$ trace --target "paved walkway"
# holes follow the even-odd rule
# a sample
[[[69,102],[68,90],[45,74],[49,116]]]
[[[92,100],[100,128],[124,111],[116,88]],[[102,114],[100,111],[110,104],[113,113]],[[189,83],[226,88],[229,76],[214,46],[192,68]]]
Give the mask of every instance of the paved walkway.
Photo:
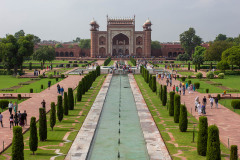
[[[221,142],[228,146],[228,138],[229,140],[229,145],[238,145],[239,148],[240,146],[240,119],[240,115],[237,114],[228,109],[219,103],[218,108],[217,110],[214,105],[213,109],[210,108],[210,103],[208,99],[207,98],[206,114],[207,112],[206,116],[208,117],[208,122],[209,126],[214,124],[218,126],[220,133],[220,138]],[[187,109],[188,109],[189,113],[193,113],[191,114],[198,119],[199,118],[198,113],[194,111],[195,97],[199,96],[200,100],[201,103],[204,96],[206,96],[206,98],[209,94],[200,93],[198,92],[191,93],[189,94],[187,90],[185,96],[181,96],[181,103],[186,105]],[[161,84],[162,84],[166,85],[166,78],[164,78],[162,82],[162,80],[156,80]],[[173,85],[176,85],[175,86],[180,84],[180,81],[176,80],[173,80]],[[168,87],[167,90],[169,91],[167,92],[172,91],[172,87]],[[210,94],[213,95],[217,95],[215,94]]]
[[[26,110],[28,115],[27,118],[27,125],[23,129],[24,132],[29,129],[30,120],[32,116],[35,116],[38,121],[39,117],[39,109],[41,106],[41,102],[44,98],[46,102],[46,111],[48,112],[50,109],[50,103],[53,102],[57,103],[57,96],[58,96],[56,84],[52,86],[51,85],[50,90],[47,89],[37,94],[32,94],[32,98],[29,99],[19,104],[19,109],[21,113],[25,110]],[[12,130],[10,129],[9,120],[10,115],[8,110],[2,113],[3,117],[3,122],[4,128],[0,128],[0,153],[3,149],[3,140],[5,148],[11,144],[12,142]],[[76,88],[79,82],[82,78],[82,76],[75,76],[69,75],[69,76],[57,84],[59,84],[59,85],[64,87],[65,91],[67,91],[69,87],[70,88]]]

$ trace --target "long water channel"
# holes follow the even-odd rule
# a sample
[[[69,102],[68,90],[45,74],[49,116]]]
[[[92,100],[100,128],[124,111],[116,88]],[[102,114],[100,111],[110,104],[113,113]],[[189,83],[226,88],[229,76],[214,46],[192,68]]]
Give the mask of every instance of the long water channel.
[[[148,160],[149,158],[146,147],[145,142],[140,124],[138,115],[134,99],[127,75],[114,75],[112,78],[107,95],[103,108],[99,122],[90,151],[88,157],[89,160],[113,160],[117,159],[138,160]]]

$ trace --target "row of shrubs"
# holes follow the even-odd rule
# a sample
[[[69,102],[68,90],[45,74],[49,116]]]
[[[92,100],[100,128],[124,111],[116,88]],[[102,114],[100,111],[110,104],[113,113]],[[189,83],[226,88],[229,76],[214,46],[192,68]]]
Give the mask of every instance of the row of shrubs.
[[[56,65],[56,67],[64,67],[64,65],[68,68],[71,67],[79,67],[79,65],[78,64],[58,64],[60,65]]]
[[[111,61],[111,57],[107,58],[104,62],[104,66],[107,66]]]
[[[240,75],[240,71],[237,71],[227,70],[225,71],[214,71],[215,76],[216,75],[220,75],[218,74],[222,73],[226,75]]]
[[[130,60],[134,67],[135,65],[136,67],[136,60],[134,58],[130,57]]]
[[[78,61],[80,62],[76,61],[69,61],[69,63],[88,63],[88,61]]]
[[[153,92],[156,92],[156,76],[151,75],[147,69],[142,66],[141,65],[140,72],[143,77],[145,81],[145,82],[149,84],[149,86]]]

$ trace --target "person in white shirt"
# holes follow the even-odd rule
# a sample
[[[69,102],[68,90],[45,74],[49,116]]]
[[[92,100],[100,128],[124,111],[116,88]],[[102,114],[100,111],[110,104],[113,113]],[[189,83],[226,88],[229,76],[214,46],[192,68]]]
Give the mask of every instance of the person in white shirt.
[[[0,122],[3,129],[3,122],[2,124],[3,115],[1,113],[0,111]]]
[[[199,102],[197,106],[198,110],[198,115],[200,116],[202,112],[202,108],[200,102]]]
[[[212,110],[214,100],[215,99],[211,96],[210,95],[209,101],[210,101],[211,108]]]
[[[12,114],[13,105],[14,104],[10,101],[8,105],[8,107],[10,115]]]

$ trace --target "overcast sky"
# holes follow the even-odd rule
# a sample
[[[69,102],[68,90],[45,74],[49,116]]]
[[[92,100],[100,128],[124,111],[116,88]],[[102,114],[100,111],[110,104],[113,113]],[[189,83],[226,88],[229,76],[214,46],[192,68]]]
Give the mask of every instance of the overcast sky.
[[[194,27],[197,34],[205,41],[213,40],[220,33],[225,34],[228,36],[235,37],[240,34],[240,0],[0,0],[0,37],[4,37],[7,33],[12,34],[22,29],[27,33],[35,34],[43,40],[71,41],[77,37],[86,38],[90,38],[89,23],[94,18],[100,24],[100,30],[106,30],[106,17],[107,13],[111,17],[133,17],[134,13],[136,16],[136,30],[142,30],[142,25],[148,18],[153,22],[152,31],[152,40],[156,40],[163,42],[179,41],[179,35],[190,27]]]

